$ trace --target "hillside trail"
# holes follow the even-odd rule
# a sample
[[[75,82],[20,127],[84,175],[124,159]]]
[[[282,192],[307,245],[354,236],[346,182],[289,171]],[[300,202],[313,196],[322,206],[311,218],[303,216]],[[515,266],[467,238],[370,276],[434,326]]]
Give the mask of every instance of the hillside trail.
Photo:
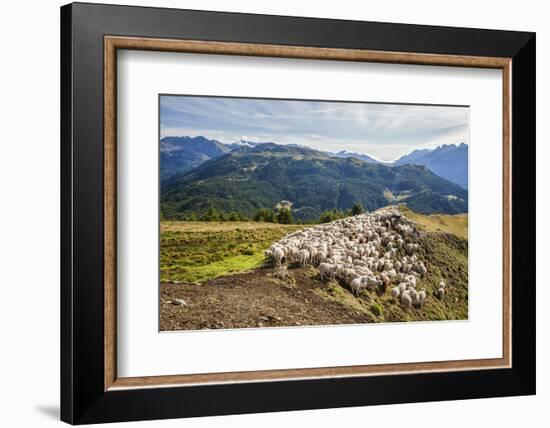
[[[244,273],[220,277],[198,284],[192,283],[176,284],[162,283],[160,292],[161,318],[161,330],[180,330],[299,326],[366,323],[375,321],[371,315],[360,310],[353,310],[337,302],[325,299],[318,293],[329,290],[330,284],[320,281],[317,274],[310,268],[300,268],[288,269],[292,277],[291,281],[279,280],[273,276],[273,268],[267,266]]]

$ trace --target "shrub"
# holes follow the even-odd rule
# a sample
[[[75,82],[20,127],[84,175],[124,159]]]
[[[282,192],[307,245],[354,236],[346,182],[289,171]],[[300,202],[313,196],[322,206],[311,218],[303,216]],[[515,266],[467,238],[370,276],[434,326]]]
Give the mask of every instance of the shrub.
[[[383,314],[383,310],[382,306],[377,303],[373,303],[370,305],[370,309],[372,313],[376,316],[380,316]]]
[[[261,208],[256,211],[256,212],[253,217],[253,220],[255,221],[262,222],[260,221],[267,222],[275,222],[275,216],[274,212],[270,209],[266,208]]]
[[[325,211],[320,215],[319,220],[320,223],[327,223],[346,217],[345,213],[340,210],[336,209],[331,209],[333,210],[329,210]]]
[[[217,221],[219,218],[219,214],[217,210],[211,205],[210,205],[207,211],[201,216],[201,220],[204,221]]]
[[[358,203],[354,204],[351,210],[351,215],[357,215],[361,214],[365,212],[365,210],[362,204],[361,203]]]
[[[290,209],[286,208],[281,208],[277,214],[277,222],[281,224],[292,224],[293,222],[292,215]]]

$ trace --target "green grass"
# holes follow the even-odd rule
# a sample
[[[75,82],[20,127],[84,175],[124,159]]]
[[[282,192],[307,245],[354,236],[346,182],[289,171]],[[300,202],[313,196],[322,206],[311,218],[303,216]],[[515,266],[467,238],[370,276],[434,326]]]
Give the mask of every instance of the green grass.
[[[384,316],[387,321],[440,320],[464,320],[468,318],[468,241],[447,233],[428,233],[419,238],[420,247],[417,254],[421,260],[427,261],[428,272],[426,276],[418,280],[417,289],[426,288],[427,298],[421,309],[412,308],[405,311],[402,306],[393,302],[388,293],[380,297],[376,296],[373,300],[384,306]],[[443,279],[446,284],[446,292],[444,298],[440,301],[435,295],[438,284]]]
[[[376,317],[370,309],[367,301],[361,298],[356,298],[350,291],[343,287],[337,281],[332,281],[327,289],[319,289],[315,290],[316,293],[325,299],[330,301],[337,302],[360,314],[364,314],[370,318],[372,322],[375,322]]]
[[[467,240],[468,238],[468,214],[463,214],[449,215],[441,214],[425,215],[419,214],[404,206],[399,206],[400,211],[408,218],[417,224],[421,230],[428,232],[439,232],[450,233]]]
[[[383,308],[380,304],[376,303],[372,303],[370,306],[370,309],[372,313],[378,317],[382,316],[384,311],[383,312]]]
[[[198,222],[169,221],[161,223],[161,249],[160,253],[161,277],[161,282],[201,282],[222,275],[232,274],[249,270],[260,266],[264,261],[264,252],[271,244],[292,231],[303,228],[303,225],[282,225],[271,223],[241,222]]]

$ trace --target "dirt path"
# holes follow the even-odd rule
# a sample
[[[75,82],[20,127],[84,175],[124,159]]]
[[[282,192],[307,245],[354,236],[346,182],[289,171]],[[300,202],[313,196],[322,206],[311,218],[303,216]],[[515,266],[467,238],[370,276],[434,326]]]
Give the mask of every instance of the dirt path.
[[[371,315],[359,309],[355,310],[338,302],[328,300],[319,295],[330,291],[330,285],[320,281],[312,269],[295,268],[289,270],[293,279],[289,281],[283,281],[273,277],[273,267],[267,267],[240,274],[221,277],[199,284],[179,284],[165,283],[161,284],[161,330],[182,330],[313,325],[347,324],[373,322]]]

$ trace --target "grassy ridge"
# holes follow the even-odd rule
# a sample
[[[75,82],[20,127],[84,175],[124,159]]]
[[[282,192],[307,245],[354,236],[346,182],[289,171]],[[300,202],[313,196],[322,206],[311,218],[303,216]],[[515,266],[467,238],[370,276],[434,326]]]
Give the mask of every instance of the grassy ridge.
[[[468,245],[466,240],[448,233],[430,233],[423,235],[420,239],[421,246],[418,253],[420,259],[428,261],[428,272],[426,276],[418,280],[417,289],[425,288],[428,296],[422,309],[413,308],[406,310],[392,298],[389,289],[383,294],[364,290],[359,297],[354,297],[350,290],[335,281],[331,281],[327,289],[320,289],[316,292],[326,300],[337,302],[353,311],[359,312],[365,315],[374,322],[430,321],[435,320],[468,320]],[[444,298],[440,300],[435,295],[439,282],[442,278],[447,286]],[[311,268],[311,277],[318,277],[315,271]]]
[[[350,290],[335,281],[331,281],[327,289],[320,289],[316,292],[327,300],[337,302],[353,311],[359,312],[365,315],[374,322],[430,321],[437,320],[468,320],[468,244],[466,240],[448,233],[429,233],[419,237],[421,246],[418,253],[420,259],[428,261],[428,272],[426,276],[418,280],[417,289],[425,288],[428,297],[421,309],[413,308],[406,310],[392,298],[389,289],[383,294],[364,290],[359,297],[354,297]],[[435,295],[439,282],[443,279],[447,285],[444,298],[440,300]],[[312,277],[318,277],[312,268]]]
[[[388,289],[383,295],[365,290],[358,298],[354,296],[348,288],[334,281],[328,284],[320,282],[317,270],[311,267],[291,271],[296,276],[303,270],[306,274],[301,277],[314,292],[328,302],[336,302],[352,313],[360,313],[372,322],[447,320],[468,319],[468,248],[467,233],[467,215],[436,215],[428,216],[417,214],[407,208],[401,207],[403,213],[424,231],[419,238],[420,247],[418,251],[419,258],[427,262],[428,272],[426,277],[420,279],[417,288],[425,288],[429,296],[422,309],[404,310],[402,306],[393,300]],[[265,249],[283,236],[306,226],[255,222],[205,222],[163,221],[161,225],[161,282],[201,282],[224,276],[251,270],[263,264]],[[442,278],[447,284],[446,293],[442,301],[435,297],[436,286]],[[261,300],[265,297],[261,293],[250,298]],[[264,278],[271,280],[269,274]]]
[[[464,239],[468,240],[468,214],[463,214],[449,215],[441,214],[425,215],[419,214],[404,206],[400,206],[400,211],[408,218],[412,221],[415,222],[420,229],[430,233],[439,232],[449,233]]]
[[[283,225],[271,223],[241,222],[190,222],[168,221],[161,223],[161,252],[160,256],[161,276],[161,282],[199,282],[219,276],[250,270],[262,264],[264,260],[264,252],[271,244],[292,231],[303,228],[303,225]]]

